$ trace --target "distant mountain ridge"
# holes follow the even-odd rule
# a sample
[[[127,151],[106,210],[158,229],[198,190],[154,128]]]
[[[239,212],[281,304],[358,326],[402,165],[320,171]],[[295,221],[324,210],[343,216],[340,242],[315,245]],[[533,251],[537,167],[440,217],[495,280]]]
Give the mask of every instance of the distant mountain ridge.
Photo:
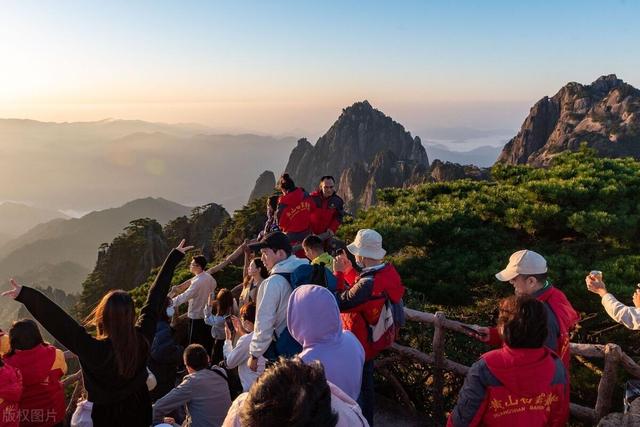
[[[60,123],[47,123],[30,120],[0,119],[0,148],[4,167],[0,169],[0,195],[7,200],[27,200],[39,206],[49,206],[63,211],[72,210],[85,212],[118,205],[126,201],[151,195],[163,197],[187,205],[200,205],[215,201],[231,211],[242,206],[248,198],[256,177],[256,171],[271,170],[279,172],[283,170],[289,153],[297,139],[293,137],[277,137],[249,134],[229,135],[201,125],[151,123],[138,120],[109,120],[94,122]]]
[[[125,228],[132,220],[146,217],[155,219],[162,224],[181,216],[188,215],[192,208],[160,198],[149,197],[132,201],[120,207],[90,213],[80,218],[64,219],[56,219],[44,224],[39,225],[20,237],[9,242],[2,248],[0,262],[0,276],[17,275],[34,268],[34,262],[56,264],[67,261],[71,261],[87,269],[93,268],[97,256],[99,244],[109,242]]]
[[[34,207],[19,203],[11,202],[4,202],[0,204],[0,235],[16,237],[22,234],[37,225],[57,218],[66,219],[68,216],[58,211],[50,210]]]
[[[457,163],[463,165],[475,165],[481,167],[489,167],[495,163],[502,149],[501,147],[487,146],[480,147],[467,151],[457,151],[451,150],[443,145],[426,142],[424,144],[430,158],[434,160],[440,160],[444,162],[448,162]]]
[[[584,85],[574,82],[569,83],[563,87],[551,98],[545,96],[532,107],[518,134],[505,145],[497,162],[511,164],[529,164],[537,166],[548,165],[555,155],[567,150],[576,151],[583,143],[595,149],[603,156],[614,157],[632,156],[640,159],[640,91],[612,74],[599,78],[590,85]]]

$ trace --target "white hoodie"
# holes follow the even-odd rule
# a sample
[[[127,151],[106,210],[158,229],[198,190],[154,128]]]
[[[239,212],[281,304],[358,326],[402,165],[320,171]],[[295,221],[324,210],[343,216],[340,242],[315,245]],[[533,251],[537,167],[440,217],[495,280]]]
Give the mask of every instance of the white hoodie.
[[[272,268],[270,276],[262,282],[259,288],[256,300],[257,305],[256,310],[256,318],[253,337],[250,346],[250,354],[256,357],[262,356],[266,351],[273,339],[274,331],[278,337],[287,325],[287,315],[288,301],[292,288],[288,281],[283,277],[275,273],[292,273],[298,266],[310,263],[307,259],[302,259],[291,255],[290,257],[278,263]]]

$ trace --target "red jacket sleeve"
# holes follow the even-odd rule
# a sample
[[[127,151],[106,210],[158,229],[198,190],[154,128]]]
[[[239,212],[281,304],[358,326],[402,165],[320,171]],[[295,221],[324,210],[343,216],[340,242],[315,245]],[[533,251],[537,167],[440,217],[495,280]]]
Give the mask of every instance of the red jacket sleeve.
[[[503,342],[503,341],[498,331],[497,327],[493,327],[489,328],[489,339],[486,343],[493,347],[498,347],[502,346]]]

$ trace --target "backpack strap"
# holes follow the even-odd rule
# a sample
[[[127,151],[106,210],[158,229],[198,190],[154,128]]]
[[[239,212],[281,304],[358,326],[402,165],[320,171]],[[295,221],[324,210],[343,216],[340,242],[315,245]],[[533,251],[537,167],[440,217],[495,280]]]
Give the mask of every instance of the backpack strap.
[[[278,275],[284,278],[291,287],[293,290],[294,288],[291,282],[291,273],[287,273],[283,272],[282,273],[278,272],[279,273],[272,273],[272,275]]]
[[[229,380],[227,376],[226,371],[222,368],[221,368],[216,365],[212,365],[209,370],[215,373],[224,379],[227,384],[229,383]]]

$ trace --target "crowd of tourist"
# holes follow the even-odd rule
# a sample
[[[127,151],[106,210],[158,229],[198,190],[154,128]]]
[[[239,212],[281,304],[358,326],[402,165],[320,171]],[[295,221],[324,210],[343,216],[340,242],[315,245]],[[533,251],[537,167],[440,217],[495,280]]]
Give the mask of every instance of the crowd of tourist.
[[[146,300],[138,315],[128,291],[110,290],[81,324],[37,290],[11,280],[11,289],[1,294],[22,303],[37,322],[78,359],[86,393],[71,421],[72,425],[121,426],[179,425],[204,426],[374,426],[374,358],[393,343],[404,320],[402,279],[392,264],[386,261],[381,234],[371,229],[359,230],[353,242],[345,246],[334,238],[344,216],[343,202],[335,192],[335,178],[323,175],[315,192],[309,194],[284,173],[279,182],[280,194],[267,199],[267,222],[256,240],[243,244],[247,257],[243,282],[233,290],[218,287],[213,275],[219,266],[208,269],[204,255],[193,255],[188,266],[194,277],[179,285],[171,287],[174,270],[191,248],[184,240],[168,255],[149,290]],[[482,355],[470,369],[448,422],[448,426],[566,426],[569,414],[569,336],[580,318],[564,294],[548,280],[546,258],[530,249],[514,253],[496,279],[513,284],[514,295],[499,302],[497,327],[469,325],[469,336],[497,348]],[[0,331],[0,426],[65,426],[66,401],[61,379],[68,372],[64,352],[44,341],[36,321],[24,319],[16,321],[7,333]],[[600,274],[589,274],[585,280],[589,290],[600,295],[607,314],[629,328],[640,329],[640,290],[634,294],[634,307],[625,306],[608,292]],[[187,307],[183,316],[178,313],[185,303]]]

